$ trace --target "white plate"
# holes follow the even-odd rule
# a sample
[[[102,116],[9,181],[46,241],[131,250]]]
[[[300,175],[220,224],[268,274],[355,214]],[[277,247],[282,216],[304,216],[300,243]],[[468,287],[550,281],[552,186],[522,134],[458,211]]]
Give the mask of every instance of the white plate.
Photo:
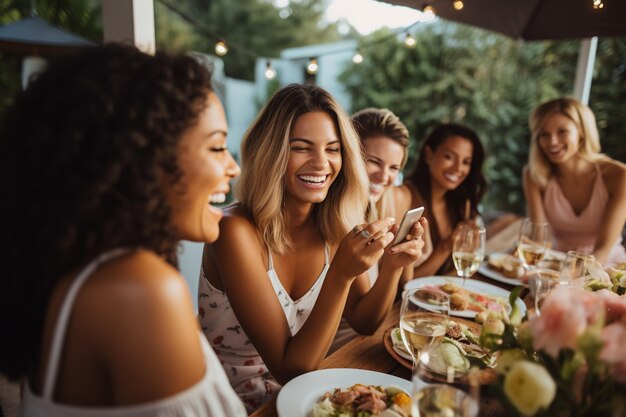
[[[524,284],[520,279],[514,278],[510,278],[505,276],[499,272],[490,268],[486,261],[479,266],[478,271],[480,274],[486,277],[506,284],[515,286]],[[494,252],[487,256],[490,257],[497,256],[504,256],[508,254]]]
[[[357,383],[368,385],[378,385],[384,388],[392,386],[398,387],[410,395],[412,386],[410,381],[394,376],[377,372],[359,369],[339,368],[341,369],[327,369],[310,372],[299,376],[288,382],[279,392],[276,402],[277,413],[279,417],[309,417],[314,406],[326,392],[331,392],[336,388],[346,389]]]
[[[475,280],[468,278],[465,284],[466,289],[480,294],[501,297],[508,303],[508,299],[510,292],[494,285]],[[411,289],[415,289],[426,285],[435,286],[451,282],[461,287],[463,286],[462,279],[457,277],[445,276],[433,276],[429,277],[418,278],[405,283],[404,290]],[[451,310],[450,314],[457,317],[474,318],[477,313],[471,310]],[[526,307],[522,300],[517,299],[516,303],[521,310],[522,316],[525,315]]]
[[[392,343],[392,349],[401,357],[407,360],[412,361],[412,357],[406,350],[404,346],[402,341],[401,336],[397,335],[396,330],[400,328],[393,328],[390,334],[391,339]]]

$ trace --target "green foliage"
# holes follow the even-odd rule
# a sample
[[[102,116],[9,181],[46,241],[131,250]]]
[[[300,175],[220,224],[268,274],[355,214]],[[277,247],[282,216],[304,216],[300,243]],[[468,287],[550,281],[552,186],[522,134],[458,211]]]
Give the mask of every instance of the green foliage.
[[[573,86],[579,47],[579,41],[543,42],[524,43],[478,29],[441,21],[427,26],[414,35],[418,43],[414,49],[408,49],[400,42],[390,42],[370,48],[365,46],[389,35],[389,31],[380,31],[363,40],[364,63],[350,66],[341,76],[353,100],[353,110],[371,106],[386,107],[394,111],[409,128],[413,140],[407,172],[412,168],[422,139],[438,122],[461,122],[476,130],[483,141],[488,155],[484,169],[489,182],[489,190],[483,202],[487,210],[505,210],[521,213],[525,210],[521,181],[521,171],[527,160],[529,144],[528,114],[535,106],[546,100],[570,94]],[[624,137],[626,128],[621,121],[626,119],[626,108],[616,104],[624,102],[626,75],[626,43],[622,40],[601,40],[598,54],[597,77],[594,81],[591,106],[597,112],[604,143],[609,144],[619,136]],[[610,77],[602,73],[609,72]]]
[[[102,38],[101,15],[101,2],[97,0],[40,0],[35,2],[36,12],[39,17],[56,26],[95,42],[100,42]],[[15,55],[0,52],[0,114],[2,114],[5,108],[12,103],[13,98],[21,87],[21,77],[22,57]],[[31,0],[0,0],[0,25],[4,25],[18,21],[31,15]]]
[[[603,152],[620,161],[626,162],[626,148],[623,143],[626,138],[626,99],[626,38],[616,38],[612,39],[599,39],[593,83],[590,94],[590,106],[594,110],[599,128]]]

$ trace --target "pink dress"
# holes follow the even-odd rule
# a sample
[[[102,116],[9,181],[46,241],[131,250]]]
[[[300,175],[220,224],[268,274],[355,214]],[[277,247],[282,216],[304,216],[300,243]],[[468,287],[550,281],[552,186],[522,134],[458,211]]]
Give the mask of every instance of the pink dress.
[[[543,204],[545,213],[552,230],[554,248],[561,251],[575,250],[589,254],[594,251],[596,237],[602,223],[609,199],[609,195],[601,173],[596,164],[596,175],[590,200],[588,204],[579,215],[575,213],[555,177],[550,178],[543,197]],[[626,254],[620,235],[611,250],[606,266],[626,261]]]
[[[247,411],[251,413],[275,396],[281,388],[280,384],[273,378],[263,360],[240,325],[232,309],[226,293],[214,287],[206,278],[203,268],[201,268],[198,295],[199,322],[205,335],[218,356],[234,390],[245,404]],[[269,265],[267,274],[285,315],[291,334],[295,335],[305,323],[316,301],[327,273],[330,263],[328,246],[325,246],[325,264],[319,276],[309,290],[297,300],[292,299],[282,285],[274,269],[271,251],[268,251]]]

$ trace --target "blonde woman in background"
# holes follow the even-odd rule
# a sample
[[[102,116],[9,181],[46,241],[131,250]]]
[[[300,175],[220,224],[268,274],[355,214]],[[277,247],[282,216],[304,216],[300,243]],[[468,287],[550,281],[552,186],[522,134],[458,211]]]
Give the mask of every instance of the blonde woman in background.
[[[381,108],[366,108],[355,113],[352,117],[352,123],[360,138],[369,180],[370,205],[367,212],[368,220],[372,221],[379,218],[390,217],[401,219],[404,213],[410,208],[411,198],[409,191],[395,186],[394,182],[406,164],[408,157],[409,133],[407,128],[394,113],[387,109]],[[345,319],[342,319],[330,352],[334,351],[357,335]],[[367,271],[370,285],[374,285],[378,277],[379,269],[378,261]],[[413,278],[413,266],[408,266],[404,270],[399,284],[400,291],[406,282]],[[421,259],[428,257],[428,250],[425,246]],[[427,231],[427,223],[424,217],[421,222],[423,228]]]
[[[626,253],[621,243],[621,234],[626,218],[626,165],[601,154],[599,136],[594,115],[589,107],[572,98],[561,98],[541,104],[532,112],[529,123],[532,134],[528,166],[524,168],[523,184],[529,215],[536,221],[548,221],[552,229],[555,249],[564,251],[575,250],[595,255],[600,262],[607,265],[626,261]]]
[[[402,269],[420,257],[423,243],[419,238],[423,230],[416,224],[406,242],[387,248],[393,237],[395,219],[387,217],[364,225],[368,195],[367,175],[361,155],[358,138],[348,118],[329,94],[318,86],[293,84],[282,88],[272,96],[245,135],[242,145],[242,175],[235,191],[240,202],[226,209],[221,225],[223,233],[217,243],[205,246],[199,291],[200,321],[207,337],[218,354],[234,388],[251,412],[273,397],[284,383],[300,374],[317,369],[329,348],[343,313],[353,328],[362,333],[372,334],[383,321],[393,301]],[[370,288],[366,272],[385,252],[389,253],[381,267],[380,284]]]

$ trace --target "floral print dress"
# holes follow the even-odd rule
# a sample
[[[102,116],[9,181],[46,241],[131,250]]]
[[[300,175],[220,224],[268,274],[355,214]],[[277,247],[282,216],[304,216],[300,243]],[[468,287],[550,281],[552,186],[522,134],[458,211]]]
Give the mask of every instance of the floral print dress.
[[[199,319],[203,332],[219,358],[232,386],[244,403],[249,414],[276,395],[282,386],[271,375],[259,354],[241,327],[232,309],[227,294],[211,285],[205,275],[201,267],[198,295]],[[274,269],[272,257],[269,251],[269,267],[267,274],[282,307],[292,335],[296,334],[305,323],[316,301],[329,267],[329,249],[325,245],[325,262],[323,270],[309,290],[297,300],[293,300],[283,287]]]

